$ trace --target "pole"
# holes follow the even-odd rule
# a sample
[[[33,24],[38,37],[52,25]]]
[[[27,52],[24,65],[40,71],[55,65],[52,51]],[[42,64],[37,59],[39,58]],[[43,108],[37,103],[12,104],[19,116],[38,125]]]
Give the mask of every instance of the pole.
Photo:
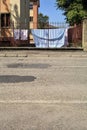
[[[49,47],[49,20],[48,22],[48,49]]]
[[[28,41],[30,45],[30,43],[30,8],[27,9],[29,9],[28,12],[29,12],[28,25]],[[30,0],[28,0],[29,2],[29,7],[30,7]]]
[[[0,38],[1,36],[1,0],[0,1]]]

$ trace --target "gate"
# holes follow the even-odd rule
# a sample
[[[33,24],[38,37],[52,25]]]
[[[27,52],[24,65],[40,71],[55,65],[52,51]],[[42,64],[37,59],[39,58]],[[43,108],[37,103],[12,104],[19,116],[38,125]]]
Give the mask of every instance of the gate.
[[[75,26],[71,27],[67,24],[65,23],[50,22],[48,23],[38,23],[38,29],[32,29],[31,32],[33,36],[34,42],[36,47],[45,47],[49,48],[50,47],[54,48],[55,46],[55,48],[66,47],[70,48],[71,47],[76,47],[74,48],[82,47],[82,25]]]
[[[36,47],[40,47],[45,48],[43,47],[48,48],[57,48],[64,47],[68,46],[68,24],[64,23],[60,23],[54,22],[56,23],[50,22],[48,23],[38,23],[38,29],[32,29],[31,32],[33,36],[34,42]]]

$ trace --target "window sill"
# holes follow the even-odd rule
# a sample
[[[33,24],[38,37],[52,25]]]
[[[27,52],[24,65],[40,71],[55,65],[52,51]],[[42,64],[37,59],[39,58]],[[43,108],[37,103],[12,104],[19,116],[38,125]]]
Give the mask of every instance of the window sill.
[[[12,27],[9,26],[7,27],[1,27],[1,29],[10,29]]]

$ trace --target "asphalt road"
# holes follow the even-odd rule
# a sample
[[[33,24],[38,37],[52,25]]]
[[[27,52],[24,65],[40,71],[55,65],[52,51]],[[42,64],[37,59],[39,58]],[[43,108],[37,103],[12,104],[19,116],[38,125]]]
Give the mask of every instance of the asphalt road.
[[[50,52],[44,51],[12,51],[6,52],[8,51],[3,51],[1,52],[0,53],[0,130],[87,130],[87,53],[85,52],[80,51],[72,52],[62,52],[48,51]]]

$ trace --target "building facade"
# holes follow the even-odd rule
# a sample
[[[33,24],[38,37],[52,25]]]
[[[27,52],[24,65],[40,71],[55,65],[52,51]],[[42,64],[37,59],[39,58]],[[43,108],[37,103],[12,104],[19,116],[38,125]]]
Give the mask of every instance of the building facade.
[[[37,28],[38,20],[38,8],[40,5],[40,4],[39,0],[0,0],[0,41],[8,40],[10,39],[8,38],[13,39],[14,35],[14,31],[12,30],[17,29],[30,29]],[[29,39],[33,40],[32,39],[32,35],[29,35]]]

